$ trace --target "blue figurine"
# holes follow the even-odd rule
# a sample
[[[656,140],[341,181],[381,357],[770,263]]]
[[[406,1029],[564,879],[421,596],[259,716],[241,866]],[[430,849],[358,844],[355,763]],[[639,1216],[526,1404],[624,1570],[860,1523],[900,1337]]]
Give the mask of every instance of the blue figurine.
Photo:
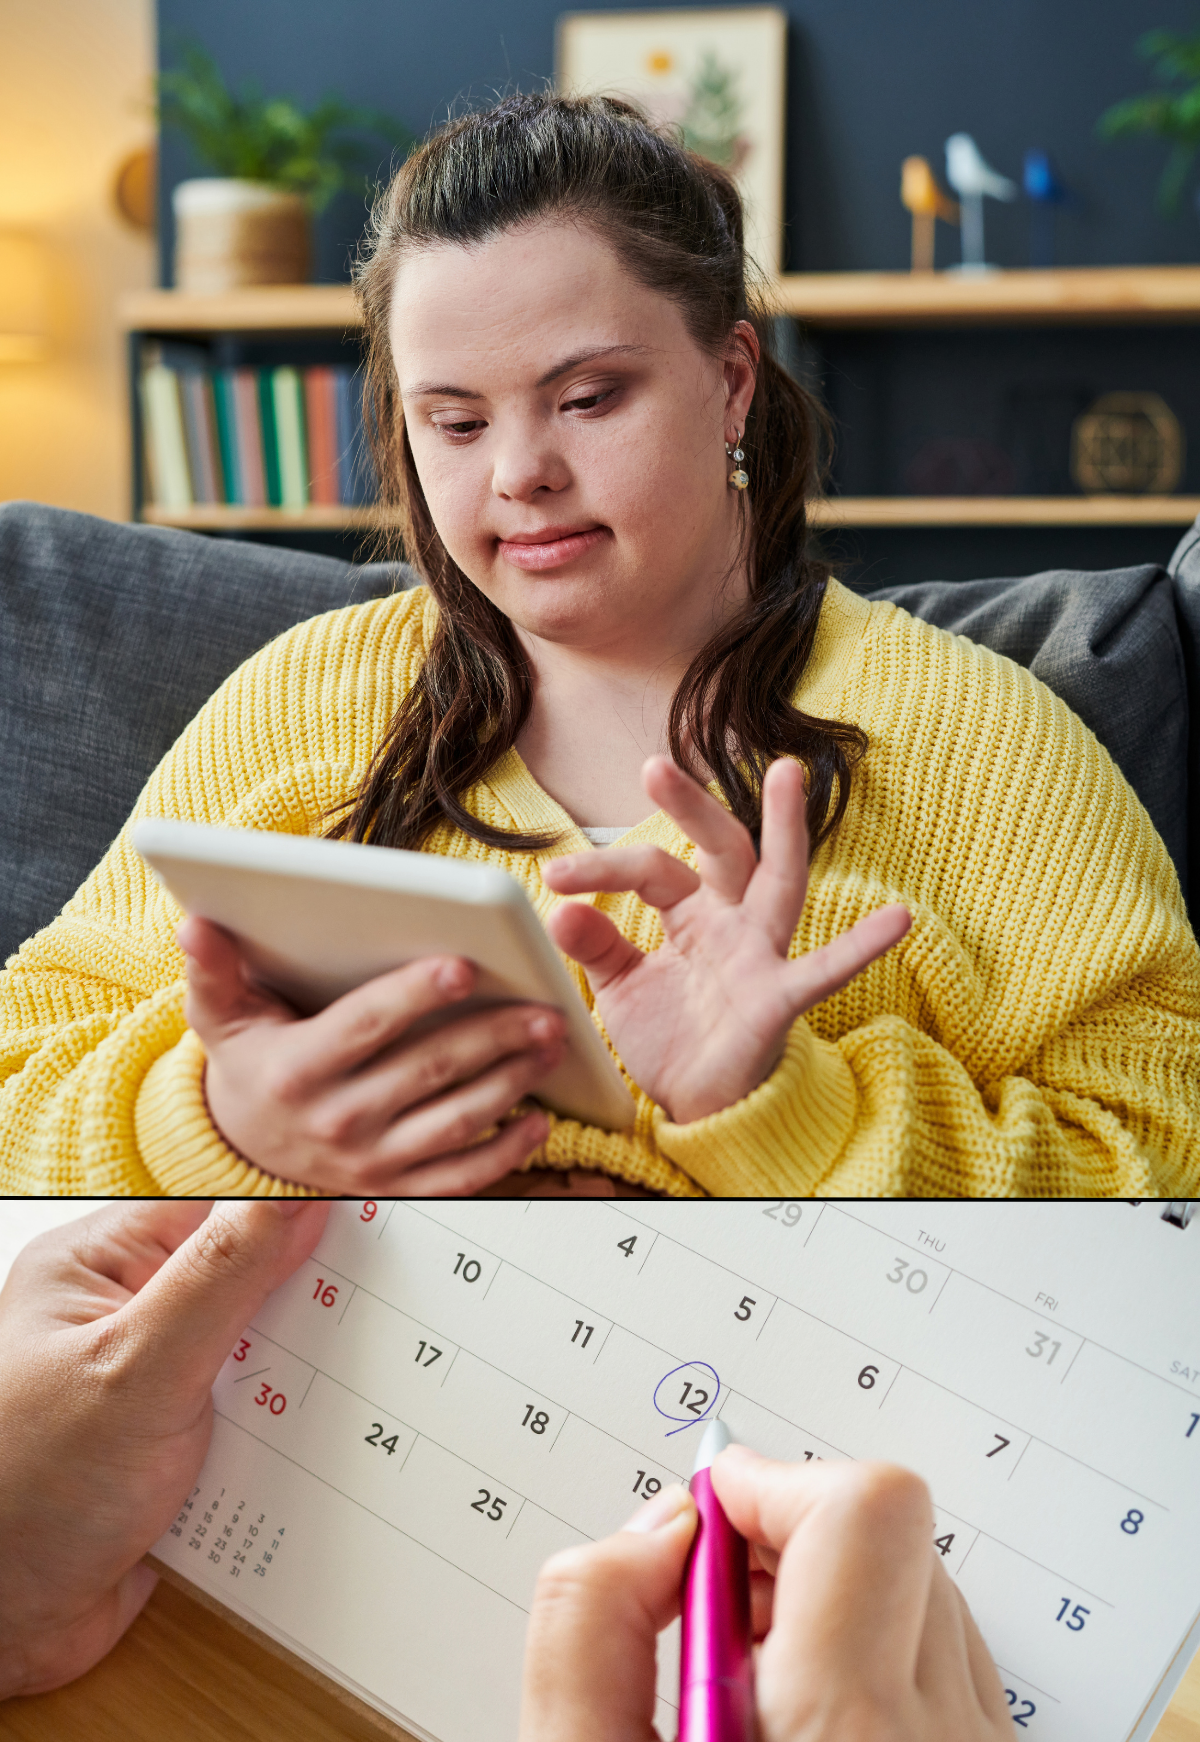
[[[1033,147],[1025,152],[1023,183],[1026,196],[1032,203],[1030,234],[1030,266],[1034,268],[1051,268],[1055,263],[1056,208],[1074,203],[1069,191],[1059,178],[1048,152]]]

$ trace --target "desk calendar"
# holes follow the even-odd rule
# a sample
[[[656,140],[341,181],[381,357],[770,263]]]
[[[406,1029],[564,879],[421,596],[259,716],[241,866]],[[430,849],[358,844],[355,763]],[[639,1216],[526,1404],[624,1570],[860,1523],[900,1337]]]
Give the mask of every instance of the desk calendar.
[[[885,1457],[919,1470],[933,1490],[936,1550],[968,1600],[1000,1668],[1015,1725],[1038,1742],[1146,1742],[1200,1640],[1200,1218],[1181,1228],[1155,1202],[1064,1205],[542,1202],[337,1203],[315,1256],[268,1301],[219,1374],[212,1447],[193,1494],[154,1551],[158,1558],[408,1729],[437,1742],[506,1742],[516,1734],[523,1635],[537,1569],[553,1551],[616,1530],[644,1496],[689,1473],[703,1422],[719,1414],[739,1440],[786,1459]],[[659,1731],[674,1736],[677,1665],[670,1632],[660,1642]]]

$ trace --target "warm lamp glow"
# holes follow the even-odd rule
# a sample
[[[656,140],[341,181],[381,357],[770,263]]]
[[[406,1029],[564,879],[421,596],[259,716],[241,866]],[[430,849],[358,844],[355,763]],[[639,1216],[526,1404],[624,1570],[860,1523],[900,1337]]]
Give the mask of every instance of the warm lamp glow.
[[[46,325],[46,262],[43,246],[32,237],[0,231],[0,363],[37,361],[47,354]]]

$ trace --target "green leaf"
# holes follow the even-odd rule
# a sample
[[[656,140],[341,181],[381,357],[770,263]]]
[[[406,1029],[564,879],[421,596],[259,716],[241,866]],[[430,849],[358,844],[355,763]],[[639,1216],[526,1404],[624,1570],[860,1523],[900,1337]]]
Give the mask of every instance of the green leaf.
[[[391,151],[411,149],[415,136],[402,122],[378,110],[351,106],[329,93],[307,111],[287,96],[265,98],[256,83],[245,82],[237,93],[230,92],[214,59],[194,42],[183,46],[179,65],[162,72],[157,82],[159,124],[182,133],[200,165],[216,174],[265,182],[304,195],[314,211],[322,210],[337,193],[363,185],[363,167],[379,155],[353,134],[373,136]]]

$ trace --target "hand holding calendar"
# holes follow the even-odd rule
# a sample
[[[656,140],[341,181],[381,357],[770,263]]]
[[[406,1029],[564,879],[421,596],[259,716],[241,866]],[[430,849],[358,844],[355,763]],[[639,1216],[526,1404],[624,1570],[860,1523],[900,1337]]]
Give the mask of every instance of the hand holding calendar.
[[[157,1579],[140,1559],[166,1527],[207,1454],[212,1422],[211,1385],[240,1327],[311,1252],[324,1226],[329,1206],[305,1203],[220,1206],[208,1222],[204,1202],[160,1202],[117,1206],[40,1238],[23,1251],[0,1298],[0,1442],[5,1448],[0,1497],[0,1698],[55,1688],[81,1674],[108,1651],[141,1609]]]

